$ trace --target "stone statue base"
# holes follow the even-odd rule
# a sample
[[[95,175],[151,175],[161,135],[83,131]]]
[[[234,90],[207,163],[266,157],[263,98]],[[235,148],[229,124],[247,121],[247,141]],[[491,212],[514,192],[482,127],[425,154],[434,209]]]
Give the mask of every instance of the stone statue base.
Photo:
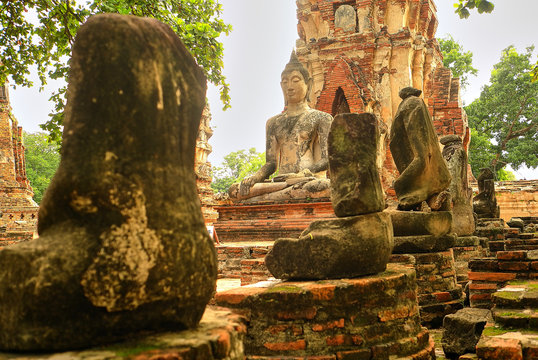
[[[392,226],[389,213],[380,212],[370,214],[313,222],[301,235],[298,239],[278,239],[265,259],[268,270],[277,278],[286,279],[323,279],[349,277],[354,277],[384,271],[392,250],[393,243],[392,234]]]
[[[435,237],[439,237],[449,233],[452,225],[452,213],[448,211],[427,212],[415,211],[389,211],[392,220],[394,231],[394,236],[430,235]]]
[[[396,254],[423,253],[445,251],[455,246],[457,238],[454,234],[448,234],[443,236],[423,235],[399,236],[394,236],[394,244],[393,253]]]
[[[417,291],[415,271],[405,266],[389,264],[386,272],[362,278],[296,282],[272,280],[250,286],[227,290],[216,295],[216,304],[250,314],[245,341],[245,353],[252,358],[321,359],[371,359],[373,353],[375,358],[406,358],[418,360],[434,359],[434,344],[427,330],[421,326],[417,303]]]

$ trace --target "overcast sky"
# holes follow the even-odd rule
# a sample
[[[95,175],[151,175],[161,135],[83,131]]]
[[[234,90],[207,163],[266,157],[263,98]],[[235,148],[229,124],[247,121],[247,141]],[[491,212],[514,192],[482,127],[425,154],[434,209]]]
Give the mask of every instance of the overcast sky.
[[[210,87],[208,93],[213,118],[214,136],[209,140],[214,150],[209,159],[215,167],[221,163],[223,156],[233,151],[254,147],[260,152],[265,150],[265,123],[268,118],[282,111],[283,99],[279,84],[280,74],[288,59],[298,37],[297,32],[296,6],[294,0],[221,0],[224,11],[222,15],[225,22],[232,24],[233,32],[222,40],[225,49],[224,72],[231,87],[232,108],[223,112],[217,89]],[[502,49],[514,44],[520,53],[527,47],[538,42],[538,22],[535,17],[538,12],[538,0],[496,0],[494,13],[479,15],[474,11],[469,19],[461,20],[454,12],[453,4],[457,0],[435,0],[438,12],[439,26],[437,32],[437,38],[450,34],[467,50],[474,54],[473,64],[479,71],[478,77],[470,77],[470,84],[463,94],[464,102],[468,104],[478,97],[482,86],[488,83],[493,65],[499,61]],[[49,93],[38,93],[37,88],[27,89],[19,87],[9,92],[13,111],[21,126],[28,132],[40,131],[38,124],[45,122],[52,108],[48,101]],[[522,170],[515,172],[517,178],[538,179],[538,170]]]

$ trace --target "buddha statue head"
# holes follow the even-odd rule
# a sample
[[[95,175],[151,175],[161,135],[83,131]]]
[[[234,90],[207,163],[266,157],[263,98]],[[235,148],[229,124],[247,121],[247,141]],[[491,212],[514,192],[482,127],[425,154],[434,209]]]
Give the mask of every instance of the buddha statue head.
[[[309,100],[308,98],[312,85],[312,79],[308,71],[299,60],[294,50],[292,53],[289,61],[281,75],[281,86],[285,100],[285,105],[298,104]]]

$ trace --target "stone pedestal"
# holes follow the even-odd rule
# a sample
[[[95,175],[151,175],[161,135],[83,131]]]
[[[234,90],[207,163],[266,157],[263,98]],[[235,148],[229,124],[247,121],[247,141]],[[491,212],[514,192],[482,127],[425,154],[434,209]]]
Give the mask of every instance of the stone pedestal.
[[[483,219],[478,219],[476,225],[476,229],[474,235],[485,239],[484,241],[487,249],[493,256],[498,251],[504,251],[504,242],[505,238],[504,231],[505,223],[503,219],[497,218],[485,218]]]
[[[0,353],[0,360],[27,360],[31,359],[38,360],[79,359],[104,360],[135,359],[139,360],[154,359],[185,359],[208,360],[241,360],[245,359],[243,343],[246,333],[246,319],[239,315],[232,313],[229,309],[217,307],[207,307],[197,329],[134,337],[124,342],[83,350],[58,353],[42,353],[38,355],[15,353]]]
[[[275,278],[286,279],[335,279],[343,277],[354,277],[384,271],[393,247],[392,225],[388,214],[383,211],[370,214],[344,217],[331,220],[318,221],[311,223],[298,239],[287,238],[279,239],[275,242],[271,251],[266,255],[265,262],[268,269]]]
[[[390,263],[384,273],[360,278],[302,282],[295,282],[275,280],[221,292],[216,295],[216,300],[219,305],[232,308],[250,317],[245,342],[245,352],[250,359],[267,359],[284,358],[319,359],[321,355],[328,359],[380,359],[396,357],[419,359],[435,359],[433,343],[427,330],[421,327],[417,303],[415,272],[411,269]]]
[[[457,282],[464,288],[468,281],[468,275],[469,269],[468,264],[471,259],[476,258],[483,257],[487,255],[486,249],[483,248],[478,237],[474,236],[467,236],[465,237],[457,237],[453,248],[452,248],[454,256],[456,274],[457,276]]]
[[[396,255],[391,256],[391,262],[406,263],[412,266],[416,271],[418,290],[418,299],[422,324],[427,327],[434,328],[440,327],[444,316],[455,312],[463,307],[463,296],[462,287],[457,284],[455,267],[452,249],[441,252],[423,253]]]

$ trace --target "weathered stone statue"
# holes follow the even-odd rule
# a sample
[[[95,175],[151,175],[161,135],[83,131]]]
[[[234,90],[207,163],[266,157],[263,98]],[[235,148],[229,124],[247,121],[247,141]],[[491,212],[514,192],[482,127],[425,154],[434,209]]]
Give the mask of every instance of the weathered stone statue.
[[[437,138],[429,112],[423,100],[419,97],[422,91],[409,87],[401,90],[399,95],[402,99],[392,125],[390,137],[390,149],[400,175],[393,184],[399,202],[398,209],[404,211],[392,211],[391,216],[394,230],[395,242],[394,251],[400,253],[408,253],[439,250],[445,250],[450,246],[450,242],[442,237],[450,232],[452,224],[451,203],[450,194],[448,190],[451,180],[450,174],[439,147]]]
[[[328,189],[329,183],[327,179],[323,179],[328,166],[327,151],[327,139],[332,119],[332,115],[310,108],[307,102],[312,80],[307,70],[299,61],[294,51],[281,76],[281,85],[284,95],[286,108],[284,112],[269,119],[266,124],[266,164],[252,176],[246,178],[239,184],[233,184],[229,191],[230,197],[235,200],[249,199],[253,202],[260,200],[277,200],[301,197],[306,198],[310,193],[323,192],[323,196],[328,196]],[[270,182],[266,180],[277,170],[279,175]],[[270,193],[265,196],[259,196]]]
[[[486,218],[499,218],[500,214],[500,209],[497,203],[495,192],[494,175],[491,169],[487,168],[482,168],[477,180],[478,182],[479,193],[473,199],[473,209],[479,219]]]
[[[433,210],[438,210],[444,206],[446,211],[448,203],[446,199],[448,195],[447,190],[451,181],[450,173],[440,151],[437,138],[429,112],[423,100],[419,97],[422,91],[408,87],[401,90],[399,95],[402,99],[392,125],[390,136],[390,149],[397,168],[400,174],[394,185],[399,204],[399,208],[403,210],[410,210],[427,204]]]
[[[374,114],[338,114],[332,124],[328,142],[331,185],[332,191],[331,195],[333,207],[338,218],[334,220],[313,221],[298,239],[278,239],[265,259],[266,267],[276,278],[287,279],[321,279],[353,277],[384,271],[392,251],[393,241],[391,220],[389,213],[383,212],[385,203],[379,175],[376,166],[376,152],[379,135],[378,122]]]
[[[194,166],[195,142],[205,98],[205,77],[177,36],[168,26],[151,19],[109,14],[91,17],[79,30],[73,48],[65,114],[62,159],[58,170],[43,200],[39,213],[39,239],[0,250],[0,349],[14,351],[51,351],[86,347],[117,340],[140,331],[190,328],[197,325],[214,290],[217,270],[215,249],[205,228],[196,189]]]
[[[472,204],[471,206],[472,191],[468,184],[468,159],[467,154],[463,146],[461,138],[457,135],[448,135],[441,138],[440,141],[444,146],[442,154],[447,163],[452,179],[449,188],[452,201],[452,211],[453,217],[452,232],[460,236],[473,235],[475,227]]]

